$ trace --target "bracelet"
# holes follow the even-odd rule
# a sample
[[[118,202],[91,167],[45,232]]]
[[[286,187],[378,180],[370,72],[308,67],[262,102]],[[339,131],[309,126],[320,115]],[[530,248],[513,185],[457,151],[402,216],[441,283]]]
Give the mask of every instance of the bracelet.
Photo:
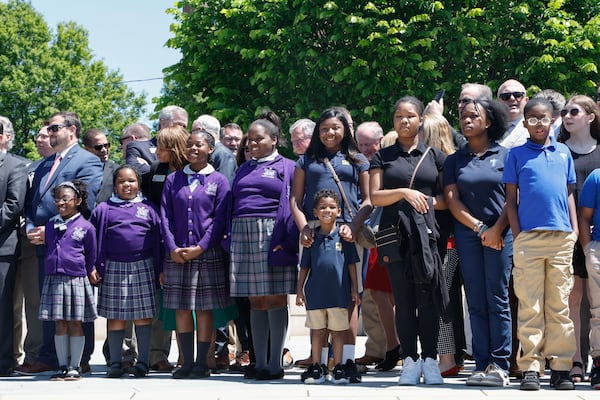
[[[479,232],[484,225],[485,224],[481,221],[477,221],[473,226],[472,230],[477,233],[478,232]]]
[[[482,237],[481,236],[485,231],[489,229],[489,228],[486,224],[482,224],[482,225],[478,233],[477,234],[478,237]]]

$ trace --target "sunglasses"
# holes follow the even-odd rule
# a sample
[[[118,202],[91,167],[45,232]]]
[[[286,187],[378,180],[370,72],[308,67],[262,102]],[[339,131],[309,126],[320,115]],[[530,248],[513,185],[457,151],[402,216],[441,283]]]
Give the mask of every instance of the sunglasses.
[[[51,125],[47,127],[47,131],[52,133],[56,133],[61,129],[65,127],[69,127],[71,125],[67,124],[54,124],[56,125]]]
[[[535,126],[539,123],[541,123],[543,126],[547,126],[551,124],[551,119],[547,117],[546,117],[539,119],[535,117],[532,117],[527,119],[527,124],[531,126]]]
[[[102,144],[98,144],[93,146],[96,151],[100,151],[104,148],[108,150],[110,147],[111,146],[109,142]]]
[[[560,114],[562,118],[563,117],[564,117],[568,114],[569,114],[574,117],[578,115],[580,111],[581,110],[577,108],[573,108],[569,110],[565,109],[561,110]]]
[[[458,104],[461,105],[463,105],[473,101],[473,99],[467,98],[462,98],[458,100]]]
[[[503,93],[499,94],[499,98],[504,101],[506,101],[510,100],[511,96],[515,98],[517,101],[524,97],[525,93],[523,92],[509,92],[507,93]]]

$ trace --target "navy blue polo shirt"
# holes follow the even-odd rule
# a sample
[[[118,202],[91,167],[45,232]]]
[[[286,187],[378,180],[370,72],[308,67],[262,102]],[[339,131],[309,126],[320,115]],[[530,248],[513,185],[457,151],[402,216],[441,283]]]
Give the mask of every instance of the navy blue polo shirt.
[[[443,187],[454,184],[458,187],[460,200],[474,217],[482,221],[488,226],[492,226],[497,220],[502,212],[505,202],[506,193],[502,178],[506,158],[509,150],[501,146],[497,142],[493,142],[488,150],[483,155],[478,156],[470,151],[466,145],[455,153],[448,156],[444,165],[443,176]]]
[[[314,195],[322,189],[330,189],[335,191],[339,195],[342,202],[343,200],[338,187],[329,168],[322,162],[318,162],[304,155],[297,162],[296,167],[305,171],[305,197],[303,203],[303,212],[308,220],[316,220],[314,213]],[[345,154],[339,152],[327,155],[340,180],[352,209],[356,215],[360,203],[360,196],[359,173],[369,170],[369,162],[361,153],[354,155],[360,162],[353,164],[346,158]],[[348,214],[347,208],[345,204],[341,204],[342,213],[337,222],[351,222],[351,218]]]
[[[410,153],[403,150],[397,141],[394,145],[382,149],[375,154],[371,160],[370,169],[380,169],[383,171],[382,178],[382,189],[408,188],[414,169],[428,146],[420,142]],[[428,196],[435,196],[440,192],[439,187],[439,175],[443,168],[446,155],[438,149],[432,148],[425,157],[416,173],[412,189],[418,190]],[[398,202],[384,207],[382,214],[380,225],[380,230],[390,226],[398,222]]]
[[[351,299],[351,283],[348,268],[348,264],[359,262],[359,257],[354,244],[341,240],[338,226],[329,234],[325,235],[319,232],[320,227],[316,227],[314,241],[310,248],[304,248],[301,261],[301,268],[310,269],[304,290],[306,301],[306,310],[313,310],[337,307],[347,308]]]

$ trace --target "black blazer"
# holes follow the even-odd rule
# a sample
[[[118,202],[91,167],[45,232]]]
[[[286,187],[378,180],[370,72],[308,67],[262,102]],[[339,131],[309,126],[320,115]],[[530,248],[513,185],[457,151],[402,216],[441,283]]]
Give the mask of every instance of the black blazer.
[[[10,256],[16,254],[18,239],[19,219],[23,210],[25,202],[27,183],[27,169],[25,163],[14,156],[6,153],[0,153],[0,198],[1,202],[0,219],[0,256]]]
[[[126,163],[137,167],[141,175],[148,173],[153,162],[157,161],[156,154],[156,144],[154,140],[137,140],[127,144],[125,157]],[[138,158],[145,160],[147,164],[138,162]]]

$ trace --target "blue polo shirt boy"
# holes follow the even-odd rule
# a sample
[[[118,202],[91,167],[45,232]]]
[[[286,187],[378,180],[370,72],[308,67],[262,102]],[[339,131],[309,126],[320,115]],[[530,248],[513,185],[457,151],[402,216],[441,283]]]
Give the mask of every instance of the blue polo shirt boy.
[[[304,290],[306,299],[306,310],[312,310],[334,308],[348,308],[351,298],[351,285],[348,270],[348,264],[359,262],[359,258],[355,245],[345,241],[339,236],[339,228],[337,227],[329,234],[322,234],[319,226],[315,230],[315,239],[310,248],[304,248],[301,261],[301,268],[310,269]]]
[[[506,160],[503,176],[503,183],[509,183],[517,185],[519,189],[518,219],[521,227],[521,231],[540,230],[554,230],[568,232],[573,232],[569,216],[567,184],[571,185],[576,183],[574,164],[570,151],[567,146],[562,143],[558,143],[554,137],[550,137],[550,145],[541,145],[528,140],[524,145],[511,149]]]
[[[573,159],[568,147],[549,135],[552,119],[552,106],[546,99],[534,98],[526,104],[524,111],[524,124],[531,136],[525,144],[510,150],[505,165],[503,180],[506,186],[506,208],[513,236],[513,268],[512,273],[515,293],[518,300],[518,335],[523,353],[518,362],[519,368],[524,371],[520,386],[521,390],[540,390],[539,372],[544,366],[545,360],[549,360],[551,370],[550,387],[560,390],[573,390],[575,387],[569,376],[576,347],[573,321],[569,317],[569,306],[568,301],[573,285],[572,255],[577,237],[577,219],[575,202],[571,188],[576,181]]]

